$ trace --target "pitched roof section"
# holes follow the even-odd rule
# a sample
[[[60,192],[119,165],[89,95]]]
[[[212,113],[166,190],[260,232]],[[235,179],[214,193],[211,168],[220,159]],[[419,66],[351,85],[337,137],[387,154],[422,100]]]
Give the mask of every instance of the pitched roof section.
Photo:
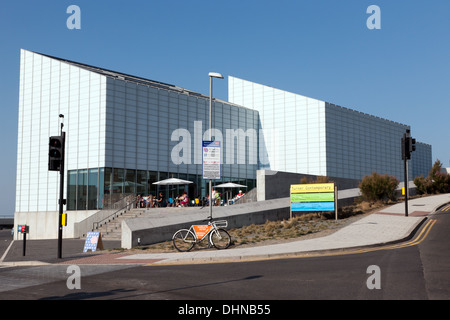
[[[170,84],[131,75],[120,72],[115,71],[93,66],[69,60],[37,52],[29,51],[53,59],[87,70],[113,79],[117,79],[131,82],[143,85],[151,86],[174,91],[181,93],[192,95],[205,98],[209,98],[209,96]]]

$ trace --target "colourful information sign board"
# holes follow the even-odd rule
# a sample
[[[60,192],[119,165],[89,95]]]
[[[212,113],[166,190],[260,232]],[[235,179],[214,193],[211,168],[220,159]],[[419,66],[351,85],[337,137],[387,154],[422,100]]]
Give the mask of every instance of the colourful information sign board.
[[[315,193],[330,192],[334,193],[334,183],[325,183],[320,184],[303,184],[291,185],[291,193]]]
[[[336,211],[336,192],[334,183],[323,183],[321,184],[305,184],[291,185],[290,191],[291,213],[299,211],[301,212],[310,211]]]

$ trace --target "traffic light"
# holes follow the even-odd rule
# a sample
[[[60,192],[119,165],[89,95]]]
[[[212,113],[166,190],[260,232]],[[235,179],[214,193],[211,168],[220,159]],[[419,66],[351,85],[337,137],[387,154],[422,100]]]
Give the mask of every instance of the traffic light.
[[[51,171],[60,171],[62,162],[64,158],[64,140],[62,136],[54,136],[49,138],[49,151],[48,170]]]
[[[410,137],[409,140],[410,140],[408,145],[409,149],[409,151],[410,153],[415,151],[416,149],[416,139],[414,139]]]
[[[402,160],[405,160],[406,156],[406,140],[405,135],[404,135],[401,140],[402,154]]]
[[[406,134],[405,134],[402,139],[402,160],[410,160],[411,158],[411,153],[415,151],[416,149],[416,139],[414,139]]]

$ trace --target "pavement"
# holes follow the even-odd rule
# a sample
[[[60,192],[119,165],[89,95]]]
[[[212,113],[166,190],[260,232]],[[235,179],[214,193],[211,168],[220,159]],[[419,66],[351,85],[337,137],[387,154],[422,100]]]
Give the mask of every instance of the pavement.
[[[83,253],[84,240],[74,239],[63,239],[62,259],[57,259],[57,240],[26,240],[26,253],[23,257],[23,242],[15,240],[0,245],[0,267],[17,266],[27,266],[51,264],[62,264],[77,265],[84,264],[95,265],[116,264],[159,265],[246,261],[268,259],[360,252],[364,248],[375,248],[385,245],[407,241],[412,238],[423,223],[437,210],[450,202],[450,194],[444,194],[409,200],[409,216],[405,216],[405,204],[401,203],[391,206],[361,218],[331,234],[321,237],[303,240],[295,240],[284,243],[243,248],[229,248],[225,250],[207,249],[193,249],[189,252],[159,253],[138,253],[138,250],[113,251],[107,250]],[[120,248],[120,241],[103,241],[105,249],[111,249]]]

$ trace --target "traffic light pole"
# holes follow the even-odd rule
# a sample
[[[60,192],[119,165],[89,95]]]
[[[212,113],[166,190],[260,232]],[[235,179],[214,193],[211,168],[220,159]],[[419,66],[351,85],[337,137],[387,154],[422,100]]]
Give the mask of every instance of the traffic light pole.
[[[408,214],[408,207],[409,187],[408,164],[408,160],[411,159],[411,153],[415,151],[416,149],[416,139],[413,139],[410,134],[410,130],[408,129],[407,128],[406,133],[403,134],[402,143],[402,158],[404,161],[404,174],[405,178],[404,179],[405,201],[405,215],[407,218]]]
[[[405,156],[404,163],[404,171],[405,177],[404,181],[405,199],[405,217],[408,217],[408,200],[409,192],[408,173],[408,160]]]
[[[62,159],[60,167],[60,186],[59,207],[58,229],[58,258],[61,259],[62,257],[62,235],[63,231],[62,218],[63,213],[64,197],[64,174],[65,152],[65,133],[66,132],[61,132],[62,140],[63,141],[62,146]],[[62,127],[61,126],[61,131],[62,131]]]

